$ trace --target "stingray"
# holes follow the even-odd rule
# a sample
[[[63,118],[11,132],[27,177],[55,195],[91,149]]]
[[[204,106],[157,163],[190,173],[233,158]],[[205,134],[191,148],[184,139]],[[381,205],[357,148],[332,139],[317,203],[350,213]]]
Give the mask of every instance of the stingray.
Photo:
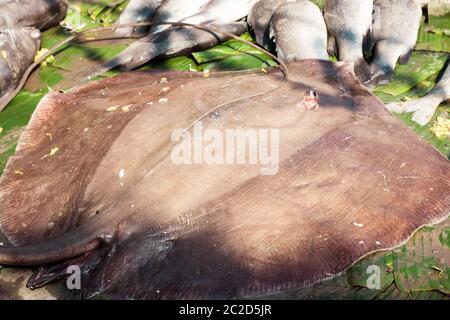
[[[303,60],[288,65],[289,76],[286,82],[278,69],[260,70],[229,75],[209,76],[193,72],[157,71],[137,71],[90,83],[65,93],[52,92],[41,101],[19,142],[16,154],[9,160],[0,184],[0,226],[10,243],[0,249],[0,264],[39,267],[27,285],[35,288],[66,276],[68,266],[77,265],[82,270],[81,297],[89,297],[102,293],[109,297],[133,299],[189,299],[254,297],[300,288],[340,274],[365,255],[400,246],[420,227],[440,222],[448,216],[450,209],[450,164],[442,155],[389,113],[381,102],[364,87],[348,69],[327,61]],[[278,153],[276,165],[266,166],[268,162],[205,163],[205,157],[183,162],[174,158],[199,128],[213,136],[225,135],[228,130],[269,132],[265,147]],[[319,99],[319,106],[304,108],[312,98]],[[217,147],[214,152],[229,151],[229,147]]]

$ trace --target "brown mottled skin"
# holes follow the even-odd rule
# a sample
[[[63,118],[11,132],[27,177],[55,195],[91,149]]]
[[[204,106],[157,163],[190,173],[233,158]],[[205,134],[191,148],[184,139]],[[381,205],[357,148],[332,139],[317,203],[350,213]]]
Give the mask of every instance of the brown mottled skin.
[[[290,80],[281,88],[271,93],[222,107],[212,116],[209,112],[222,103],[234,100],[245,94],[261,92],[279,83],[282,73],[274,70],[230,77],[211,77],[183,72],[135,72],[91,83],[67,93],[52,93],[40,104],[19,144],[17,154],[10,159],[0,183],[0,226],[14,247],[0,249],[0,262],[15,265],[38,265],[60,261],[57,265],[41,267],[29,283],[29,288],[37,287],[64,276],[66,265],[77,264],[84,270],[82,296],[88,297],[101,292],[112,297],[147,299],[252,297],[300,287],[342,272],[365,254],[400,245],[420,226],[444,219],[450,211],[450,164],[444,157],[391,115],[379,100],[360,84],[354,75],[328,61],[306,60],[288,65]],[[271,128],[280,130],[280,169],[277,175],[262,176],[258,165],[174,165],[169,155],[175,144],[169,139],[174,129],[191,128],[201,117],[204,128]],[[312,89],[320,99],[320,110],[301,111],[297,106]],[[129,106],[129,111],[106,111],[110,106]],[[59,148],[55,154],[46,157],[55,146]]]

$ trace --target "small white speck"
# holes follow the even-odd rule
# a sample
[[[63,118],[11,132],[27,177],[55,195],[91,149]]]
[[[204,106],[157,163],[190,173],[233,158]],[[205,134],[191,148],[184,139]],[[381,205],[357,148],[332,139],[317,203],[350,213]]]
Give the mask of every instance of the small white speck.
[[[0,242],[0,246],[4,246],[4,243],[2,242]]]
[[[86,128],[82,131],[85,133],[87,133],[89,130],[89,128]]]
[[[131,208],[134,208],[136,206],[133,204],[132,203]]]
[[[401,168],[405,167],[406,165],[406,163],[402,163],[400,167]]]
[[[119,172],[119,178],[123,178],[125,175],[125,170],[123,169],[122,168]]]
[[[377,246],[378,245],[380,245],[382,244],[378,241],[376,241]]]
[[[363,224],[362,224],[355,222],[354,221],[353,225],[359,227],[363,227]]]
[[[359,243],[360,245],[364,244],[364,241],[360,241]]]
[[[168,101],[168,99],[166,98],[161,98],[160,100],[159,98],[159,103],[167,103]]]
[[[435,189],[431,187],[431,188],[428,189],[431,191],[433,191]]]
[[[54,222],[50,222],[48,225],[48,226],[51,230],[55,225],[55,223]]]

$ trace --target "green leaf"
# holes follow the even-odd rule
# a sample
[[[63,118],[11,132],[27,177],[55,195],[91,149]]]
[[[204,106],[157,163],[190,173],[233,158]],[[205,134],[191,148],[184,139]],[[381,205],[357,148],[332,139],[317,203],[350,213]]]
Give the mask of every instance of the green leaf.
[[[0,113],[0,126],[3,130],[0,133],[0,174],[2,173],[7,160],[15,151],[15,147],[21,132],[21,128],[27,124],[32,114],[40,100],[46,93],[46,91],[41,91],[37,93],[33,93],[22,90],[13,100],[4,111]]]
[[[191,54],[200,65],[201,70],[206,70],[215,69],[222,70],[226,69],[231,70],[241,70],[258,68],[276,66],[275,61],[262,51],[237,40],[233,39],[207,50]],[[247,33],[241,36],[241,38],[248,41],[253,41],[250,35]]]
[[[354,286],[366,287],[367,288],[374,283],[370,281],[373,277],[375,269],[380,272],[380,288],[375,290],[384,290],[390,286],[394,282],[394,277],[392,271],[392,255],[390,252],[386,253],[376,253],[369,256],[359,261],[351,268],[347,272],[347,277],[348,283]],[[370,288],[373,290],[375,288]]]
[[[421,50],[441,52],[445,52],[450,53],[450,39],[446,32],[448,32],[450,16],[450,12],[449,14],[440,16],[430,16],[428,25],[422,24],[421,28],[419,32],[418,40],[415,47],[416,50]],[[434,30],[436,32],[429,32],[429,29]]]
[[[447,222],[435,227],[428,227],[424,228],[415,234],[411,240],[405,246],[393,251],[394,271],[395,282],[398,288],[403,291],[419,291],[438,290],[446,294],[450,294],[450,253],[449,249],[450,219]]]
[[[438,73],[443,67],[447,59],[447,54],[437,53],[432,53],[414,52],[411,57],[410,62],[406,65],[398,65],[395,71],[394,77],[390,84],[378,87],[373,90],[375,92],[380,92],[392,95],[393,96],[397,96],[408,91],[423,81]]]
[[[186,56],[180,56],[182,57],[177,57],[165,60],[150,63],[150,64],[143,68],[141,69],[165,69],[176,70],[193,71],[197,71],[199,70],[196,62],[192,59]]]

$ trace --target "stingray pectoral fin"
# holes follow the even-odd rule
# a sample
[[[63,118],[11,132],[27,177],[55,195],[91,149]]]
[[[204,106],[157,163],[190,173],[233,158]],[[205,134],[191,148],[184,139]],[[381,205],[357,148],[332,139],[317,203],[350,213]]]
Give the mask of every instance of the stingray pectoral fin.
[[[83,235],[76,233],[74,233],[41,243],[30,245],[15,247],[0,248],[0,264],[14,266],[32,266],[53,263],[79,256],[85,253],[93,250],[100,246],[102,242],[101,238],[96,236],[90,237],[79,237]]]

